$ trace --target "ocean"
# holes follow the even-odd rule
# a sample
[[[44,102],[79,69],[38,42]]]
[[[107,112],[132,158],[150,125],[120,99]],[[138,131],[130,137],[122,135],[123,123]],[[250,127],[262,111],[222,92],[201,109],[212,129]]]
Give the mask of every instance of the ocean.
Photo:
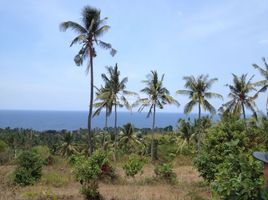
[[[41,131],[48,130],[60,130],[64,129],[71,130],[76,130],[80,128],[87,128],[87,121],[88,111],[37,111],[15,110],[0,110],[0,128],[4,128],[8,127],[13,128],[27,128]],[[152,124],[152,117],[146,119],[147,113],[129,112],[118,112],[118,126],[121,126],[127,123],[133,123],[134,127],[141,128],[151,128]],[[156,114],[156,127],[163,128],[170,125],[175,127],[179,118],[187,118],[189,117],[194,118],[198,116],[196,114],[192,114],[187,116],[181,113],[166,113],[160,112]],[[102,113],[93,119],[92,124],[93,128],[103,128],[105,121],[105,115],[106,114]],[[113,128],[114,124],[114,114],[113,112],[108,121],[108,126]]]

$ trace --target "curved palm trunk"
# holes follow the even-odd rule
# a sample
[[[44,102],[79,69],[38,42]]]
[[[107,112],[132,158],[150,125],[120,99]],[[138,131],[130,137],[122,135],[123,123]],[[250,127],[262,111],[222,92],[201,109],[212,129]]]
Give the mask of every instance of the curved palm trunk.
[[[242,101],[242,106],[243,116],[245,127],[246,125],[246,116],[245,112],[244,103]]]
[[[152,129],[151,144],[151,160],[153,161],[155,158],[154,143],[154,138],[155,124],[155,117],[156,107],[154,103],[153,110],[153,122]]]
[[[93,56],[92,56],[93,51],[91,48],[89,54],[90,58],[90,103],[89,107],[88,122],[88,153],[91,154],[93,153],[93,134],[91,130],[92,116],[93,102],[94,94],[94,90],[93,85],[94,87],[93,72]]]

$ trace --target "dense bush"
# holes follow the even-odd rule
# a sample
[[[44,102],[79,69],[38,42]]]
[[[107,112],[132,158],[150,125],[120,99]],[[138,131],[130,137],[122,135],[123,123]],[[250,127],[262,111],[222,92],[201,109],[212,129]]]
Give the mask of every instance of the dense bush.
[[[74,173],[76,178],[81,184],[82,185],[81,192],[86,198],[92,200],[97,199],[101,199],[101,197],[98,191],[98,182],[102,177],[109,176],[113,173],[114,173],[110,164],[106,153],[101,151],[95,151],[92,156],[87,159],[82,160],[82,159],[77,162],[74,169]]]
[[[68,162],[73,166],[80,162],[82,162],[85,158],[85,156],[84,155],[74,154],[72,155],[68,158]]]
[[[19,156],[17,162],[17,167],[14,172],[14,179],[15,183],[16,183],[23,186],[30,185],[37,181],[41,178],[42,166],[42,160],[38,154],[32,151],[23,151]]]
[[[233,121],[228,119],[221,122],[209,130],[207,135],[203,143],[201,150],[194,160],[195,165],[203,178],[211,184],[213,189],[224,199],[259,199],[263,184],[262,175],[262,166],[260,162],[253,159],[252,152],[256,150],[260,151],[264,151],[267,140],[267,136],[263,130],[257,127],[251,127],[245,128],[243,121]]]
[[[163,164],[156,165],[155,169],[154,170],[155,173],[157,177],[170,183],[175,183],[176,181],[176,173],[173,171],[172,166],[170,163],[161,163]]]
[[[129,156],[128,160],[124,163],[123,168],[126,175],[126,176],[130,176],[133,177],[142,170],[143,166],[144,166],[144,162],[140,157],[140,156],[133,154]]]
[[[221,196],[225,199],[231,200],[233,199],[237,200],[242,199],[240,200],[249,199],[261,199],[260,195],[262,190],[263,182],[262,177],[261,179],[262,173],[262,163],[256,162],[252,156],[244,153],[238,153],[237,155],[231,154],[227,156],[224,162],[217,167],[219,171],[216,175],[216,179],[212,182],[212,186],[213,190],[217,192]]]

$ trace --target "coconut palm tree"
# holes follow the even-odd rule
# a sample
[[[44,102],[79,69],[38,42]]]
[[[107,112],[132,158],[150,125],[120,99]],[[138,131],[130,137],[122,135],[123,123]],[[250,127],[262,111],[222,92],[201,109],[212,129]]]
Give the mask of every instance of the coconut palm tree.
[[[196,78],[193,76],[186,76],[182,78],[186,81],[186,82],[184,87],[189,90],[179,90],[175,92],[178,94],[186,95],[190,98],[190,102],[187,103],[184,108],[184,113],[186,114],[190,113],[195,105],[198,105],[198,117],[200,120],[201,116],[201,108],[203,108],[203,110],[208,111],[212,114],[216,114],[216,109],[209,103],[208,99],[214,98],[218,98],[223,99],[223,98],[220,94],[216,93],[210,92],[209,91],[211,87],[218,79],[216,78],[209,79],[209,75],[201,75]]]
[[[78,43],[82,46],[78,53],[74,58],[74,62],[75,62],[77,66],[81,66],[86,58],[89,60],[86,70],[86,72],[90,72],[90,99],[88,119],[88,149],[89,153],[93,153],[93,140],[92,142],[93,134],[91,131],[92,111],[93,107],[94,91],[93,85],[94,86],[93,62],[93,58],[96,57],[96,52],[95,45],[105,49],[109,49],[112,56],[116,53],[116,50],[112,48],[111,44],[104,42],[99,39],[104,33],[108,31],[110,27],[105,24],[107,18],[101,19],[100,15],[101,13],[99,9],[93,8],[89,6],[85,6],[82,11],[82,24],[75,22],[71,21],[67,21],[60,24],[60,29],[65,32],[67,29],[71,29],[75,31],[78,35],[74,38],[70,45],[71,46]]]
[[[251,82],[254,76],[251,76],[248,81],[247,78],[247,74],[242,74],[240,78],[237,75],[233,74],[233,85],[232,85],[227,84],[226,86],[228,86],[231,92],[227,95],[231,98],[231,100],[221,106],[223,107],[219,108],[225,112],[223,113],[231,113],[235,115],[239,115],[240,116],[242,109],[242,111],[244,122],[246,121],[246,117],[245,108],[249,109],[253,114],[255,118],[257,118],[257,114],[256,112],[257,108],[255,102],[256,97],[257,99],[257,94],[250,96],[250,92],[255,91],[256,91],[256,87],[255,89],[256,84]]]
[[[105,135],[107,131],[108,123],[108,118],[111,114],[112,110],[112,101],[110,97],[111,97],[111,92],[109,89],[109,88],[101,86],[101,88],[100,89],[96,88],[96,97],[95,101],[94,106],[96,109],[94,113],[93,112],[93,117],[98,116],[104,108],[105,110],[105,119],[104,130],[102,138],[102,146],[104,145],[105,141]]]
[[[170,94],[169,90],[163,86],[164,74],[163,74],[159,80],[157,71],[151,71],[151,73],[147,75],[147,80],[142,81],[147,86],[140,91],[149,97],[145,98],[142,98],[137,101],[136,104],[141,104],[141,105],[138,111],[141,112],[145,107],[149,107],[149,111],[148,112],[147,117],[149,117],[153,114],[152,130],[153,132],[155,128],[155,124],[156,108],[163,109],[165,104],[173,104],[179,106],[179,104]],[[151,148],[151,157],[153,161],[155,159],[154,150],[154,133],[152,133]]]
[[[178,132],[183,139],[187,142],[187,143],[189,147],[191,137],[193,134],[192,125],[189,117],[186,121],[186,119],[179,119],[178,122]]]
[[[114,140],[117,141],[117,108],[120,107],[126,107],[129,111],[132,108],[126,97],[126,95],[136,95],[136,93],[125,90],[128,79],[129,78],[125,77],[121,80],[120,79],[120,70],[119,72],[117,62],[115,66],[116,67],[107,67],[107,69],[108,75],[102,73],[102,77],[105,83],[105,87],[109,89],[108,90],[110,95],[110,99],[112,102],[113,107],[114,105],[115,116],[114,127],[115,129]]]
[[[118,142],[120,147],[124,149],[124,151],[129,153],[133,152],[134,149],[139,149],[141,148],[143,144],[142,143],[136,135],[134,131],[134,128],[132,124],[130,123],[128,123],[124,125],[122,131],[120,132]]]
[[[258,92],[258,93],[261,92],[265,92],[267,90],[268,86],[268,65],[265,58],[263,57],[262,59],[264,63],[264,68],[262,68],[258,65],[257,64],[253,64],[253,67],[259,71],[260,73],[264,78],[264,80],[258,82],[258,85],[262,86],[261,87],[261,88]],[[267,116],[268,114],[268,97],[267,99],[266,107],[267,111]]]
[[[74,144],[74,138],[72,133],[70,132],[66,132],[63,137],[63,142],[60,147],[60,152],[62,156],[69,156],[75,153],[78,153],[77,147]]]

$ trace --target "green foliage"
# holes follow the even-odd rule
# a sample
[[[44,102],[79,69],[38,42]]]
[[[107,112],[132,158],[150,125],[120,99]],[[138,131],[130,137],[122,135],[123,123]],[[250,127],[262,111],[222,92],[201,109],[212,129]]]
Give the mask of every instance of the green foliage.
[[[14,182],[22,186],[30,185],[37,181],[41,178],[42,172],[42,160],[38,154],[32,151],[25,151],[21,153],[18,158],[18,163],[17,167],[14,172]]]
[[[155,173],[157,177],[170,183],[173,183],[173,185],[176,181],[176,173],[173,171],[172,166],[170,163],[161,163],[163,164],[156,165],[155,169],[154,170]]]
[[[169,135],[165,135],[158,138],[158,142],[156,148],[157,146],[157,157],[160,162],[170,162],[174,160],[176,156],[177,152],[177,146],[176,141],[177,139],[175,135],[173,134],[167,134]]]
[[[43,146],[39,145],[40,146],[36,146],[32,148],[32,151],[39,155],[39,156],[41,159],[43,163],[44,164],[48,164],[49,158],[51,156],[49,148],[47,146]]]
[[[78,163],[82,162],[85,158],[85,157],[86,156],[82,155],[77,154],[79,155],[74,154],[72,155],[68,158],[68,162],[73,166],[77,164]]]
[[[257,127],[248,127],[246,130],[242,120],[234,121],[226,119],[210,129],[209,130],[201,150],[194,160],[194,163],[200,174],[204,179],[210,183],[214,191],[218,193],[223,199],[260,199],[263,182],[262,178],[262,166],[260,162],[253,159],[252,152],[256,150],[260,151],[265,150],[265,145],[267,142],[267,137],[265,131]]]
[[[2,140],[0,140],[0,165],[1,165],[5,164],[9,162],[10,159],[11,161],[12,154],[9,148],[8,149],[8,145]]]
[[[224,162],[218,166],[218,173],[216,174],[216,178],[211,184],[214,191],[215,191],[226,200],[233,200],[256,199],[262,199],[260,198],[263,182],[262,178],[260,178],[262,175],[262,163],[258,162],[250,155],[244,153],[240,153],[237,155],[231,154],[227,156]]]
[[[4,152],[4,150],[5,152],[8,147],[8,145],[2,140],[0,140],[0,153]]]
[[[104,176],[110,175],[110,174],[115,171],[112,170],[108,161],[108,158],[106,153],[102,151],[97,151],[92,154],[92,156],[87,159],[82,159],[77,162],[74,169],[74,174],[77,180],[82,184],[81,193],[88,199],[100,199],[100,195],[98,191],[98,180]]]
[[[128,160],[124,163],[123,168],[126,175],[126,176],[130,176],[133,177],[142,170],[143,166],[144,166],[144,162],[140,157],[140,156],[133,154],[129,156]]]

